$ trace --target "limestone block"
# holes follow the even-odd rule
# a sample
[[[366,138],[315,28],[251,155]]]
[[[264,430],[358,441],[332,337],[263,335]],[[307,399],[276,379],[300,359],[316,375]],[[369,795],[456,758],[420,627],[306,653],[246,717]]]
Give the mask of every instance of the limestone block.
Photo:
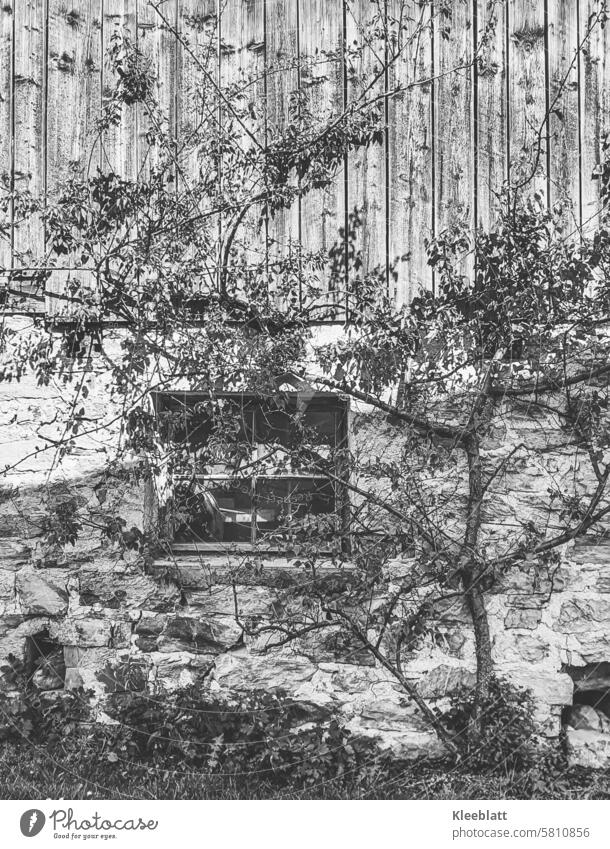
[[[472,627],[472,621],[465,602],[462,598],[458,597],[437,602],[434,606],[432,617],[439,620],[443,625],[454,624],[464,625],[470,628]]]
[[[401,582],[413,575],[416,568],[416,563],[413,559],[405,558],[394,558],[387,563],[384,567],[384,575],[391,581]]]
[[[578,729],[568,728],[566,732],[566,745],[569,766],[578,766],[593,769],[607,769],[610,765],[610,734],[590,729]]]
[[[516,608],[508,611],[504,621],[505,628],[512,629],[526,629],[533,630],[541,623],[542,613],[541,609],[531,608]]]
[[[17,570],[30,562],[31,556],[31,547],[19,539],[3,538],[0,543],[0,569],[7,571],[10,570]]]
[[[610,563],[599,571],[595,584],[595,589],[600,593],[610,593]]]
[[[67,667],[78,667],[85,656],[85,650],[81,647],[64,645],[64,661]]]
[[[403,693],[402,688],[390,679],[388,673],[379,668],[336,663],[330,664],[322,663],[320,668],[326,675],[332,693],[341,701],[352,701],[358,696],[366,698],[371,695],[380,698],[385,693]]]
[[[45,614],[51,616],[63,615],[67,610],[68,596],[65,582],[60,583],[56,577],[30,568],[26,568],[18,572],[16,578],[16,587],[22,611],[28,615],[36,615]]]
[[[98,605],[104,608],[117,609],[124,606],[160,612],[174,609],[181,597],[177,587],[162,585],[137,567],[119,568],[114,561],[105,558],[96,560],[93,567],[79,570],[79,583],[81,604],[93,606]]]
[[[375,660],[372,654],[352,635],[340,626],[312,632],[290,642],[290,648],[295,654],[304,656],[316,664],[335,662],[345,664],[353,664],[363,666],[375,666]],[[253,653],[263,653],[284,642],[286,633],[279,629],[266,631],[255,637],[246,636],[244,642]]]
[[[63,651],[66,664],[66,674],[65,685],[68,690],[81,686],[87,690],[92,690],[97,698],[104,696],[107,689],[107,682],[105,676],[107,670],[112,669],[113,664],[117,664],[117,652],[113,649],[98,647],[76,649],[66,646]],[[74,667],[70,666],[70,661],[78,659],[78,665]]]
[[[171,576],[182,589],[197,589],[210,587],[214,582],[214,578],[213,571],[208,564],[197,562],[190,562],[178,561],[171,565]]]
[[[551,592],[556,593],[564,590],[566,583],[565,572],[561,569],[542,567],[538,563],[533,570],[530,564],[523,564],[521,568],[515,566],[500,575],[494,591],[511,593],[509,603],[513,606],[517,607],[521,606],[532,607],[536,605],[541,606],[546,602]]]
[[[243,649],[221,655],[217,659],[213,674],[213,678],[221,688],[238,690],[249,689],[288,689],[297,683],[312,679],[316,671],[316,666],[306,659],[288,651],[273,652],[267,655],[251,655]]]
[[[554,624],[557,630],[564,633],[579,634],[591,632],[593,622],[597,631],[601,628],[610,635],[610,603],[607,599],[592,596],[583,598],[579,597],[571,599],[562,604],[558,618]]]
[[[610,540],[606,538],[597,538],[591,536],[577,539],[576,539],[570,554],[570,560],[577,564],[584,565],[595,565],[608,568],[610,561]]]
[[[430,727],[423,715],[409,704],[406,695],[403,699],[396,694],[394,699],[384,698],[371,701],[357,702],[357,713],[363,725],[367,725],[380,730],[391,731],[408,730],[416,732],[429,731]]]
[[[573,693],[573,682],[568,674],[551,671],[544,667],[538,667],[533,664],[527,667],[506,668],[502,670],[512,682],[521,687],[530,690],[535,700],[548,705],[565,705],[572,703]]]
[[[151,674],[154,682],[154,689],[158,692],[167,692],[195,684],[207,676],[213,667],[216,655],[212,654],[205,655],[201,654],[196,656],[187,652],[176,652],[171,654],[165,654],[155,653],[150,655],[152,666]]]
[[[14,639],[18,628],[26,619],[22,614],[8,613],[4,612],[0,617],[0,639],[3,641],[0,648],[1,653],[9,653],[4,651],[4,642],[5,638],[10,637]]]
[[[0,538],[20,541],[42,536],[47,515],[41,508],[39,497],[26,499],[19,497],[18,509],[12,509],[5,503],[0,511]],[[0,468],[2,468],[2,462],[0,457]]]
[[[441,665],[433,669],[417,682],[417,687],[421,695],[425,698],[441,698],[448,694],[461,689],[471,689],[474,685],[476,678],[475,673],[469,669],[456,666]]]
[[[66,670],[64,682],[65,689],[70,690],[76,690],[84,686],[84,680],[79,669],[67,667]]]
[[[136,635],[135,645],[144,652],[156,651],[158,647],[158,639],[166,625],[167,621],[167,617],[163,615],[159,615],[143,614],[133,628]]]
[[[558,652],[552,644],[553,634],[533,632],[516,635],[512,629],[503,629],[494,635],[492,645],[492,658],[499,668],[506,666],[511,667],[520,663],[541,663],[553,654],[558,656]]]
[[[15,596],[15,575],[12,570],[6,569],[0,567],[0,600],[13,600]]]
[[[242,634],[242,630],[233,617],[216,616],[203,620],[188,616],[176,616],[168,619],[166,626],[159,638],[158,643],[159,651],[172,652],[183,650],[207,653],[218,651],[228,648],[237,643]]]
[[[242,621],[251,618],[269,617],[277,600],[277,592],[268,587],[238,587],[235,595],[232,586],[211,586],[207,589],[186,591],[186,598],[189,610],[202,618],[220,616],[234,616],[236,603],[238,616]]]
[[[344,724],[345,728],[356,737],[368,738],[375,741],[380,748],[392,752],[398,757],[410,760],[414,760],[424,757],[440,757],[446,753],[443,745],[434,732],[414,729],[401,729],[398,725],[393,729],[380,729],[374,725],[367,723],[358,717],[354,717]]]
[[[90,617],[84,618],[67,618],[58,624],[52,623],[50,627],[50,635],[60,643],[77,647],[110,647],[121,648],[129,645],[131,637],[131,627],[129,623],[110,620],[112,619]]]

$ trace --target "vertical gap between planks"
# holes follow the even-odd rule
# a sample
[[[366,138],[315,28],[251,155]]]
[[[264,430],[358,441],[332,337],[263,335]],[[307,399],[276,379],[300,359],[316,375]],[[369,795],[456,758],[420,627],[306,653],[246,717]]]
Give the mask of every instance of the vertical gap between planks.
[[[104,45],[104,31],[105,9],[105,0],[101,0],[100,11],[101,15],[100,28],[100,100],[99,104],[100,114],[100,119],[102,118],[104,97],[104,66],[105,62]],[[99,136],[98,166],[101,172],[103,166],[103,160],[104,138],[103,134],[100,129]]]
[[[268,80],[267,76],[268,58],[267,7],[267,0],[263,0],[263,85],[264,107],[264,131],[265,165],[266,164],[268,145]],[[269,266],[269,215],[267,170],[265,167],[264,184],[265,194],[264,211],[265,255],[265,272],[266,278],[267,296],[269,300],[269,277],[270,273]]]
[[[479,148],[479,96],[478,87],[479,83],[477,50],[478,42],[478,0],[472,0],[472,30],[473,40],[472,93],[472,106],[471,110],[473,125],[473,145],[472,149],[473,161],[473,239],[474,261],[474,275],[476,279],[477,268],[476,235],[478,224],[478,180],[479,170],[478,166]]]
[[[344,207],[344,253],[345,273],[344,278],[345,296],[345,324],[349,323],[349,240],[348,236],[349,220],[349,193],[348,170],[348,156],[345,152],[344,157],[343,179]],[[347,44],[347,5],[348,0],[342,0],[342,42],[343,64],[343,111],[347,110],[347,99],[348,85],[346,56]]]
[[[141,174],[144,170],[144,160],[140,162],[139,154],[140,150],[139,140],[140,116],[140,110],[135,106],[133,122],[134,124],[133,133],[134,155],[134,163],[133,178],[136,183],[139,183]],[[139,5],[142,0],[136,0],[134,14],[134,40],[136,56],[138,52],[139,32]],[[136,281],[139,289],[140,281],[140,268],[138,264],[136,267]],[[136,233],[138,239],[139,237],[139,218],[136,218]],[[148,156],[148,151],[146,151],[144,156]]]
[[[180,142],[179,133],[179,122],[178,111],[179,107],[180,53],[182,48],[179,36],[180,28],[180,4],[181,0],[175,0],[174,13],[174,28],[176,44],[174,54],[174,87],[173,98],[174,118],[172,130],[173,134],[174,160],[174,192],[177,196],[179,181],[179,146]]]
[[[48,100],[49,28],[49,0],[45,0],[43,10],[43,25],[44,29],[43,52],[42,99],[42,107],[41,114],[43,126],[42,127],[42,170],[43,202],[45,210],[47,205],[48,177]],[[43,222],[43,234],[42,238],[43,248],[46,256],[47,238],[47,231],[46,222]]]
[[[388,9],[388,0],[384,0],[384,29],[385,35],[384,54],[384,87],[385,91],[384,102],[384,135],[385,157],[384,168],[385,192],[384,196],[385,212],[385,285],[387,298],[395,298],[396,293],[390,291],[390,219],[391,215],[390,202],[390,145],[389,122],[389,76],[388,59],[389,55],[388,48],[389,32]]]
[[[303,303],[303,273],[302,256],[303,252],[302,235],[303,231],[302,224],[302,212],[301,179],[299,176],[298,181],[297,229],[298,251],[298,263],[299,309],[302,309]],[[301,110],[301,29],[300,0],[296,0],[296,45],[297,67],[297,85],[298,99],[297,114],[300,124]]]
[[[511,114],[510,91],[510,4],[511,0],[503,0],[505,11],[504,29],[505,43],[505,122],[504,130],[505,134],[506,155],[505,174],[507,185],[510,189],[511,169],[511,150],[510,127]]]
[[[549,17],[548,0],[544,0],[543,8],[544,34],[544,67],[545,89],[545,115],[544,119],[546,127],[545,133],[540,134],[539,144],[545,139],[546,148],[545,152],[546,184],[546,203],[547,209],[551,210],[551,127],[550,104],[550,91],[551,87],[550,68]]]
[[[582,241],[583,235],[583,143],[583,111],[582,90],[584,79],[584,75],[582,72],[583,53],[581,47],[580,6],[581,0],[575,0],[576,4],[576,41],[578,53],[576,69],[577,73],[577,98],[578,120],[578,216],[579,236]]]
[[[144,164],[139,162],[139,152],[140,148],[139,143],[140,113],[139,104],[133,109],[134,115],[133,121],[134,123],[134,150],[135,156],[134,178],[136,182],[139,181],[141,171],[143,170]],[[134,32],[133,37],[137,55],[139,44],[139,10],[140,4],[144,0],[136,0],[134,12]],[[137,274],[139,280],[139,272]]]
[[[11,271],[14,267],[14,243],[15,239],[14,224],[14,201],[13,197],[15,182],[15,125],[16,121],[15,110],[15,56],[16,52],[15,45],[16,32],[15,17],[15,6],[13,5],[12,21],[11,26],[11,48],[10,97],[9,113],[10,131],[10,188],[11,192],[10,209],[10,263]]]
[[[217,226],[218,239],[217,280],[218,292],[221,293],[223,284],[226,288],[226,269],[223,265],[224,252],[222,218],[222,193],[224,181],[222,146],[223,122],[222,95],[222,24],[223,0],[216,0],[216,47],[217,51],[216,72],[216,80],[218,101],[217,114],[217,149],[216,153],[219,185],[221,195]],[[227,257],[227,268],[229,264],[229,257]]]
[[[435,32],[436,28],[434,19],[435,9],[435,3],[431,2],[430,34],[431,48],[431,84],[430,88],[431,104],[431,116],[430,120],[431,126],[431,195],[432,199],[431,210],[431,228],[432,240],[436,239],[436,210],[438,202],[438,191],[436,183],[436,109],[436,104],[435,100],[437,87],[435,77],[436,69]],[[433,296],[436,292],[436,274],[434,268],[432,268],[431,279],[431,288]]]

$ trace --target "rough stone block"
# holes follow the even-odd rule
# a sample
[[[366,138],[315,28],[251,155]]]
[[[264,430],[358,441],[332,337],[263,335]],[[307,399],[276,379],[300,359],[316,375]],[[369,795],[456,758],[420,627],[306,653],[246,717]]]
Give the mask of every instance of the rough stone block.
[[[601,622],[610,632],[610,605],[605,598],[587,597],[583,598],[577,597],[562,604],[559,615],[554,625],[559,632],[578,634],[591,631],[592,626],[598,628]]]
[[[610,765],[610,734],[590,729],[577,729],[568,728],[566,732],[566,745],[569,766],[577,766],[592,769],[607,769]]]
[[[425,698],[441,698],[460,689],[469,689],[473,687],[476,679],[475,673],[469,669],[455,666],[441,665],[431,670],[416,684],[421,695]]]
[[[541,609],[529,608],[517,608],[509,610],[504,620],[504,624],[507,629],[526,629],[533,630],[541,623],[542,613]]]
[[[168,619],[167,624],[158,641],[159,651],[172,652],[184,650],[197,653],[201,652],[205,653],[224,650],[236,644],[242,635],[242,630],[234,618],[217,616],[204,620],[186,616],[177,616]]]
[[[58,616],[66,613],[68,604],[68,594],[66,586],[47,574],[36,571],[30,568],[26,568],[17,573],[16,580],[16,587],[22,611],[27,615],[36,615],[45,614],[51,616]]]
[[[286,689],[286,681],[290,680],[295,684],[311,679],[316,671],[316,666],[311,662],[288,651],[280,651],[261,656],[248,655],[247,650],[243,649],[218,656],[212,679],[223,689],[237,690],[244,689],[244,682],[247,682],[247,689]]]
[[[67,618],[59,624],[50,624],[50,635],[60,643],[78,647],[110,647],[121,648],[129,645],[131,637],[131,627],[129,623],[119,622],[104,618]]]
[[[117,568],[117,564],[111,560],[99,558],[92,568],[82,569],[79,573],[80,600],[82,605],[93,606],[97,605],[106,609],[118,609],[123,607],[163,612],[175,608],[180,599],[179,589],[174,586],[164,586],[144,573],[138,567]]]
[[[5,539],[2,540],[0,547],[0,568],[3,570],[16,570],[29,563],[31,558],[31,547],[20,540],[16,539]]]
[[[518,686],[530,690],[535,700],[546,705],[566,705],[571,704],[573,696],[573,682],[569,675],[531,664],[508,668],[504,668],[503,672]]]

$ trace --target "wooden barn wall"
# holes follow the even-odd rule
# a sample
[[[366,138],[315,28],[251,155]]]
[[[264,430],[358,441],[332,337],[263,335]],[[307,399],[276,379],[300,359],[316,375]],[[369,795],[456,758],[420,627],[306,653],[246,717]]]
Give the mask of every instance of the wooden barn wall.
[[[569,199],[564,228],[570,233],[595,225],[598,206],[597,185],[590,176],[600,158],[601,134],[610,122],[610,50],[608,29],[597,28],[578,56],[575,51],[585,35],[596,0],[453,0],[449,3],[383,0],[388,21],[403,17],[411,27],[424,22],[417,55],[405,50],[378,82],[387,122],[382,145],[347,156],[334,185],[303,198],[295,208],[276,216],[261,233],[252,214],[252,256],[266,255],[271,263],[295,242],[312,251],[331,246],[357,206],[364,221],[356,239],[365,268],[379,267],[389,294],[404,304],[420,286],[434,286],[424,242],[460,218],[484,228],[493,223],[499,187],[507,177],[517,183],[531,168],[532,148],[540,138],[540,154],[532,184],[546,203]],[[115,30],[126,25],[151,60],[158,74],[160,99],[179,143],[197,118],[192,109],[198,69],[177,34],[203,53],[211,73],[227,84],[245,72],[269,70],[266,81],[261,73],[258,93],[270,132],[285,124],[290,92],[300,87],[318,108],[334,114],[359,93],[354,64],[370,71],[382,56],[383,40],[353,60],[345,51],[362,30],[378,26],[370,0],[163,0],[163,21],[146,0],[5,0],[0,7],[0,172],[7,186],[28,187],[35,193],[51,190],[75,168],[111,167],[130,179],[149,166],[144,155],[147,115],[140,109],[127,110],[120,126],[96,140],[96,126],[107,73],[103,56]],[[39,220],[11,227],[10,242],[0,243],[0,269],[28,268],[44,253],[45,232]],[[472,64],[473,51],[491,16],[498,18],[495,29],[476,65]],[[389,26],[390,39],[408,38],[408,31]],[[187,180],[196,162],[182,161],[179,169]],[[400,255],[397,278],[391,274],[392,260]],[[396,96],[392,90],[407,83],[417,83]],[[465,274],[473,267],[468,252],[463,259]],[[323,72],[315,58],[327,55]]]

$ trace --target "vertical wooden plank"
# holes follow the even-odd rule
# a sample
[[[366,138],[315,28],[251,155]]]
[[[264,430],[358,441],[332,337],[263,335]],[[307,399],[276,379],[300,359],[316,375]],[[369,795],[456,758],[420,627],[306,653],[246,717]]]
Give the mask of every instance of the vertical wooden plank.
[[[218,79],[218,25],[216,0],[179,0],[179,17],[178,22],[180,42],[178,46],[177,69],[177,130],[180,168],[179,183],[181,189],[195,185],[200,178],[200,154],[206,155],[210,152],[197,150],[196,135],[208,121],[214,128],[218,107],[217,97],[208,100],[212,94],[212,86],[205,82],[207,74],[214,79]]]
[[[387,224],[388,216],[386,191],[387,187],[386,170],[387,138],[380,144],[375,144],[349,155],[347,166],[347,202],[349,215],[358,209],[361,219],[361,224],[356,233],[356,248],[362,263],[360,270],[351,269],[351,277],[364,276],[378,269],[384,295],[387,290],[386,268],[387,258]],[[383,74],[379,76],[385,61],[385,45],[383,35],[385,23],[385,3],[381,0],[346,0],[346,27],[348,98],[348,105],[364,95],[369,100],[383,93],[385,81]],[[379,101],[380,123],[385,122],[383,98]]]
[[[549,95],[550,191],[551,205],[560,204],[565,208],[562,220],[566,233],[571,233],[580,229],[581,219],[579,135],[579,111],[578,30],[577,3],[572,0],[548,0]]]
[[[407,260],[398,263],[394,296],[397,306],[408,304],[421,289],[428,290],[432,289],[432,271],[428,264],[425,242],[432,234],[433,201],[432,94],[432,43],[431,10],[429,5],[417,7],[402,0],[391,0],[388,6],[391,48],[396,57],[390,68],[389,91],[402,90],[389,98],[390,230],[389,251],[391,260],[406,254]]]
[[[266,53],[267,99],[267,126],[269,143],[282,134],[290,123],[291,100],[299,88],[298,55],[298,42],[299,0],[266,0]],[[278,285],[292,281],[290,292],[286,295],[289,306],[300,301],[299,281],[283,267],[287,260],[298,269],[300,250],[300,203],[296,201],[288,207],[278,210],[269,221],[268,231],[269,239],[269,268]],[[301,277],[297,270],[296,278]]]
[[[505,0],[477,0],[477,39],[480,45],[477,67],[477,140],[476,148],[477,194],[477,226],[486,230],[492,228],[498,212],[498,195],[508,175],[506,77],[506,19],[507,9]]]
[[[217,167],[219,103],[217,88],[219,79],[218,53],[219,33],[217,0],[179,0],[178,17],[179,41],[177,59],[177,122],[178,192],[192,207],[193,215],[204,214],[207,201],[206,192],[200,188]],[[201,242],[209,245],[216,240],[218,229],[218,217],[201,218],[199,243],[185,246],[184,262],[199,264],[203,285],[207,287],[216,286],[220,255],[202,254]]]
[[[544,10],[544,3],[539,0],[509,0],[509,67],[510,71],[509,88],[510,114],[509,141],[511,154],[510,171],[511,185],[517,186],[526,194],[538,193],[542,203],[546,204],[548,195],[547,142],[548,129],[544,123],[547,101],[545,58],[545,40],[546,36]]]
[[[84,173],[96,167],[99,159],[98,138],[96,123],[100,110],[101,66],[101,26],[102,0],[86,0],[77,6],[67,6],[64,0],[49,0],[47,134],[47,179],[49,192],[60,186],[73,173]]]
[[[45,75],[45,0],[21,0],[15,5],[14,106],[14,181],[16,190],[28,190],[36,197],[41,197],[45,189],[45,149],[46,145],[44,113]],[[30,218],[22,223],[16,224],[14,232],[14,263],[16,267],[30,267],[44,255],[44,230],[41,220]]]
[[[160,14],[149,4],[148,0],[138,0],[137,11],[137,34],[138,48],[150,63],[151,72],[154,78],[154,88],[145,104],[138,104],[136,111],[136,132],[137,140],[136,167],[137,173],[146,176],[149,172],[151,167],[157,165],[161,159],[173,158],[175,154],[176,122],[176,56],[177,44],[175,30],[177,0],[167,0],[159,8]],[[168,138],[164,144],[150,145],[147,136],[159,132]]]
[[[456,0],[451,5],[438,9],[434,24],[434,47],[436,60],[435,161],[435,209],[437,234],[462,223],[471,229],[474,223],[474,172],[473,93],[472,67],[473,59],[472,10],[470,0]],[[473,262],[472,253],[465,253],[460,264],[462,273],[468,275],[472,274]]]
[[[220,80],[224,97],[232,104],[230,109],[224,101],[220,106],[220,118],[226,138],[222,160],[222,182],[237,190],[242,203],[246,203],[263,191],[264,185],[261,181],[260,150],[265,144],[264,26],[264,3],[245,3],[241,0],[223,0],[221,11]],[[233,243],[235,253],[229,262],[239,265],[237,276],[242,284],[247,281],[260,282],[260,274],[266,274],[266,226],[261,220],[262,205],[258,203],[251,207],[244,217]],[[223,235],[231,232],[236,211],[232,210],[223,217]]]
[[[341,4],[331,0],[310,0],[303,8],[300,18],[299,44],[301,65],[300,84],[305,106],[316,121],[329,122],[343,111],[344,88],[343,81],[343,20]],[[301,203],[301,238],[304,255],[321,252],[327,257],[330,249],[335,245],[342,242],[339,232],[345,225],[344,166],[342,162],[331,185],[323,189],[311,191],[303,196]],[[330,308],[329,314],[334,314],[332,305],[341,301],[340,283],[331,279],[329,262],[325,261],[311,272],[311,283],[320,293],[320,317],[326,313],[326,305]]]
[[[581,95],[580,99],[582,159],[581,163],[582,181],[582,223],[584,232],[587,233],[599,226],[599,190],[598,181],[592,179],[592,175],[601,162],[601,141],[604,132],[610,132],[610,31],[607,24],[603,29],[595,17],[600,8],[597,0],[580,0],[579,36],[581,40],[586,39],[580,58],[580,77]]]
[[[7,203],[12,181],[12,98],[13,82],[12,78],[13,34],[13,28],[14,2],[6,2],[0,10],[0,202]],[[12,260],[11,238],[12,232],[12,217],[10,208],[7,204],[6,212],[1,214],[0,245],[0,271],[11,267]]]
[[[126,179],[136,179],[136,109],[134,105],[123,104],[119,123],[103,133],[102,144],[101,166],[103,171],[111,171]],[[108,56],[108,50],[115,37],[125,37],[135,43],[137,37],[136,28],[136,0],[103,0],[103,98],[107,97],[116,83],[116,76],[111,68]]]

